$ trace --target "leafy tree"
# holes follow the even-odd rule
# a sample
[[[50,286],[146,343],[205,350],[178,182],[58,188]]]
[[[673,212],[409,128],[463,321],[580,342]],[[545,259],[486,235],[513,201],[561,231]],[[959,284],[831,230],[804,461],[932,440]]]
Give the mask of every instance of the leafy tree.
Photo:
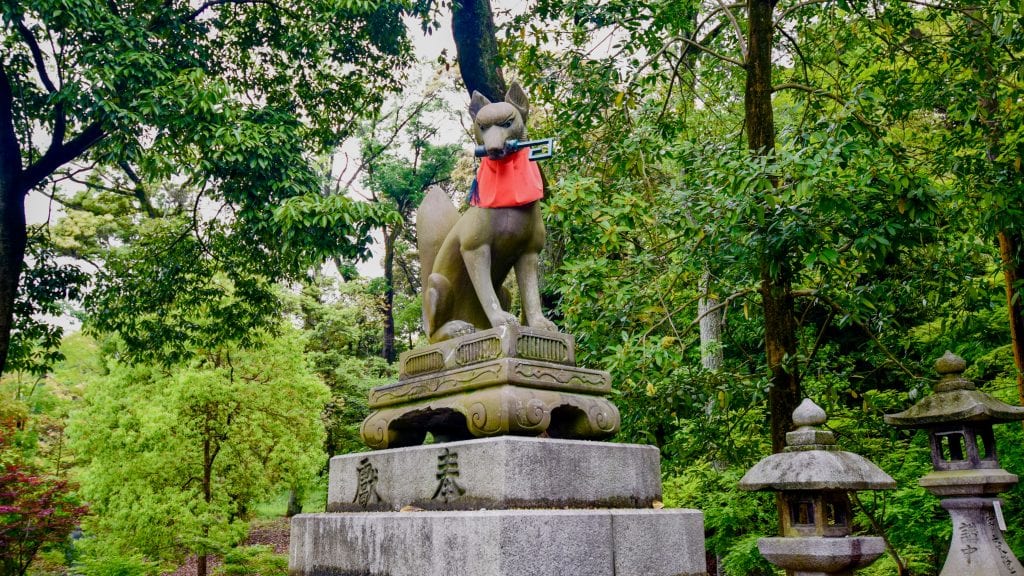
[[[39,551],[46,545],[63,542],[86,513],[87,508],[78,504],[73,491],[67,480],[47,475],[30,461],[26,460],[12,445],[14,423],[9,419],[0,419],[0,573],[4,576],[23,576]]]
[[[319,416],[328,395],[325,386],[306,368],[300,336],[286,328],[279,338],[265,338],[249,351],[227,346],[205,351],[190,362],[164,369],[151,365],[126,366],[111,360],[109,376],[95,380],[86,390],[83,408],[73,415],[70,430],[72,445],[84,463],[80,474],[83,496],[92,503],[95,515],[85,524],[86,532],[107,543],[111,549],[125,553],[135,550],[155,559],[176,559],[182,549],[198,553],[200,574],[205,574],[207,554],[240,537],[240,524],[254,504],[283,488],[307,482],[323,464],[323,427]]]
[[[350,249],[363,237],[359,224],[366,215],[342,198],[324,198],[307,153],[335,146],[358,116],[379,106],[385,93],[396,88],[410,49],[401,15],[428,16],[426,4],[348,2],[343,0],[253,2],[246,0],[191,2],[120,2],[45,0],[3,1],[0,10],[0,202],[0,371],[6,363],[26,251],[25,195],[81,173],[74,165],[96,165],[123,172],[125,185],[114,192],[152,216],[157,212],[150,191],[174,177],[198,195],[191,207],[198,211],[201,196],[234,210],[226,229],[242,233],[235,243],[263,273],[276,279],[301,254]]]
[[[457,144],[438,145],[431,142],[437,138],[440,129],[436,121],[429,116],[445,111],[436,86],[409,107],[398,106],[389,114],[373,122],[362,141],[363,179],[373,202],[385,207],[395,215],[391,222],[383,226],[384,333],[381,355],[387,362],[394,362],[397,357],[395,343],[395,314],[396,270],[400,265],[405,274],[405,284],[408,295],[415,296],[419,291],[419,272],[409,258],[402,259],[415,245],[415,231],[412,219],[413,213],[430,187],[448,183],[460,148]],[[399,147],[402,142],[407,142],[410,149],[402,151]]]
[[[381,292],[373,289],[372,282],[360,279],[338,282],[326,277],[317,277],[305,285],[300,295],[288,300],[289,313],[295,315],[302,323],[306,338],[305,352],[312,369],[330,389],[330,399],[324,408],[322,418],[326,429],[325,452],[330,455],[358,452],[364,449],[358,428],[369,413],[367,401],[370,388],[386,384],[396,376],[396,369],[379,356],[382,320]]]

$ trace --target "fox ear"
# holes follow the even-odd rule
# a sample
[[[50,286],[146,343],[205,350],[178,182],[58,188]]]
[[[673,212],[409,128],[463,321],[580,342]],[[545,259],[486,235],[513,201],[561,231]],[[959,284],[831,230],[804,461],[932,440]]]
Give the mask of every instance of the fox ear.
[[[472,94],[469,106],[469,111],[471,118],[475,119],[480,109],[487,105],[491,104],[490,100],[479,92],[474,90]]]
[[[529,105],[528,98],[522,87],[517,82],[513,81],[505,97],[505,101],[519,110],[525,122],[529,109]]]

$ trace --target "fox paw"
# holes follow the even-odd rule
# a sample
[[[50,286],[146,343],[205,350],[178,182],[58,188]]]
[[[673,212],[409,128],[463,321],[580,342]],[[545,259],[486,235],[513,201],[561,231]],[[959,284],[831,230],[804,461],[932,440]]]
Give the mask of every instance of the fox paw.
[[[488,318],[492,327],[497,328],[503,326],[519,326],[519,321],[515,316],[505,311],[502,311]]]
[[[451,320],[443,325],[437,330],[436,334],[432,336],[431,341],[437,342],[466,335],[474,332],[477,330],[471,323],[460,320]]]
[[[542,316],[530,319],[529,318],[527,325],[532,328],[549,331],[557,332],[558,329],[555,323]]]

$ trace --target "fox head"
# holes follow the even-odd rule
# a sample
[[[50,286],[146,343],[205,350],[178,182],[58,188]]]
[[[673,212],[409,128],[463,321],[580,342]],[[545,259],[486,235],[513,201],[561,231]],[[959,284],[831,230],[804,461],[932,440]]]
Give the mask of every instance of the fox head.
[[[518,83],[513,82],[505,96],[505,101],[493,103],[477,91],[472,94],[469,110],[477,142],[485,147],[487,155],[492,159],[500,159],[509,153],[505,146],[506,141],[526,139],[525,123],[528,115],[529,106],[526,94]]]

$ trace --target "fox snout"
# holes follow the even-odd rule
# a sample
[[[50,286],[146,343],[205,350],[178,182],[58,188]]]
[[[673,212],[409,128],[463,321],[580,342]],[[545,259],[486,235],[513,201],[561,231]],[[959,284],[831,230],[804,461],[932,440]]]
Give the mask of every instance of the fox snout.
[[[469,109],[477,142],[483,146],[490,159],[501,159],[513,151],[506,148],[506,143],[510,140],[523,140],[526,136],[525,123],[529,108],[526,96],[522,89],[517,83],[513,83],[507,94],[504,102],[491,102],[477,91],[473,93]]]
[[[493,159],[498,159],[504,156],[510,151],[506,149],[506,141],[522,139],[524,135],[524,124],[521,115],[517,109],[508,103],[501,102],[488,105],[479,110],[474,123],[476,135],[478,142],[483,145],[489,157]]]

